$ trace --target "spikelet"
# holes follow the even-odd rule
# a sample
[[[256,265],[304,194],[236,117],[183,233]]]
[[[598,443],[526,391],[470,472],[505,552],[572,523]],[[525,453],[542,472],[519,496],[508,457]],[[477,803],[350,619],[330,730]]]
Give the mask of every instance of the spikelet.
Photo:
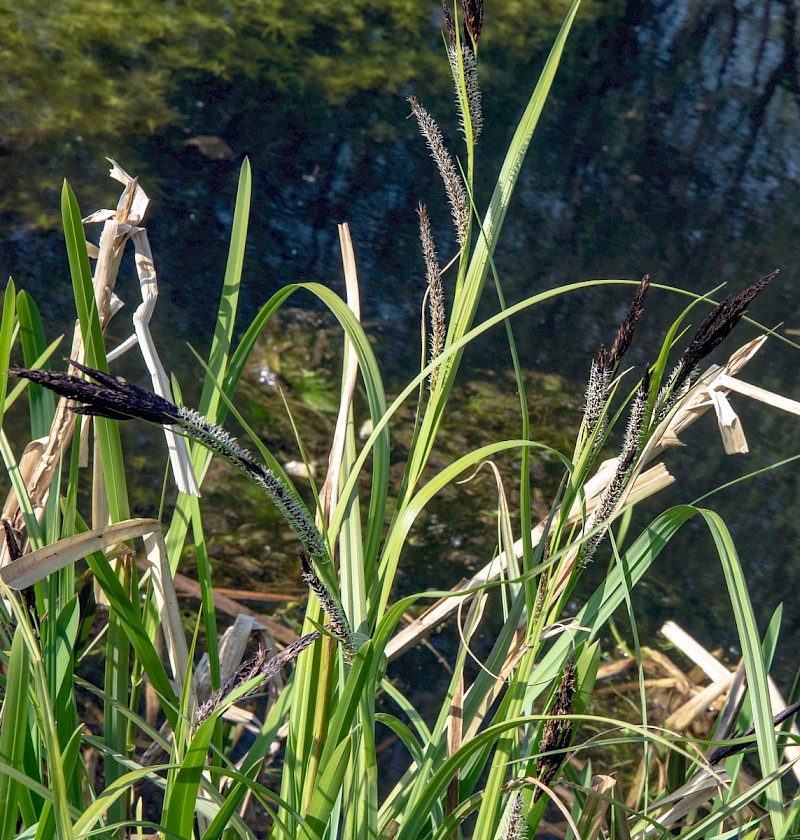
[[[484,17],[484,5],[483,0],[461,0],[461,4],[465,30],[476,48],[483,27]]]
[[[720,344],[740,321],[749,305],[780,272],[775,270],[749,286],[733,298],[727,298],[713,309],[700,325],[693,338],[660,394],[659,415],[663,416],[687,390],[700,362]]]
[[[461,248],[465,248],[468,230],[469,210],[466,191],[461,178],[446,147],[440,130],[437,124],[415,97],[411,96],[407,100],[411,106],[413,114],[425,139],[442,178],[448,198],[458,241]]]
[[[463,37],[466,42],[471,42],[476,49],[483,26],[484,16],[484,5],[483,0],[461,0],[461,10],[464,24],[463,31]],[[450,45],[455,44],[457,40],[456,23],[448,0],[442,0],[443,17]]]
[[[302,577],[319,601],[329,621],[327,628],[334,637],[341,643],[345,662],[352,663],[356,655],[356,649],[348,622],[339,604],[319,577],[306,555],[300,554]]]
[[[613,477],[603,492],[591,515],[587,519],[583,533],[596,532],[589,536],[581,546],[578,562],[578,566],[585,566],[589,561],[607,532],[607,523],[613,513],[625,487],[631,470],[643,440],[645,421],[649,396],[649,373],[646,365],[645,370],[639,387],[632,403],[624,440]]]
[[[443,352],[446,334],[446,313],[441,272],[430,226],[430,222],[425,205],[420,202],[418,209],[420,224],[420,235],[426,268],[426,275],[428,286],[428,302],[431,322],[430,361],[435,361]],[[431,374],[429,380],[429,387],[433,392],[439,373],[439,369],[435,369]]]
[[[171,425],[179,419],[179,407],[156,394],[129,383],[123,378],[87,367],[71,359],[71,365],[96,380],[97,384],[70,374],[40,370],[33,370],[11,367],[9,374],[37,383],[63,397],[84,403],[85,405],[71,408],[75,413],[121,420],[126,420],[136,417],[162,425]]]
[[[643,434],[649,396],[650,373],[646,364],[642,377],[631,407],[620,457],[620,462],[625,462],[633,458],[639,450]]]
[[[537,761],[537,771],[541,782],[545,785],[549,785],[564,760],[564,751],[569,745],[572,737],[573,721],[563,717],[572,713],[575,688],[574,654],[570,653],[559,685],[555,692],[552,705],[539,742],[539,757]],[[535,802],[543,791],[537,787],[534,797]]]
[[[447,29],[449,43],[453,46],[456,42],[456,27],[455,22],[450,5],[447,0],[442,0],[442,4],[443,18],[446,31]]]
[[[260,677],[259,682],[238,699],[243,699],[250,696],[259,690],[264,682],[277,675],[282,668],[297,657],[301,651],[321,637],[321,631],[315,630],[289,645],[281,652],[270,659],[267,659],[267,652],[262,648],[228,677],[220,688],[198,709],[196,717],[197,726],[211,715],[230,693],[254,678]]]
[[[535,626],[539,622],[544,605],[550,578],[551,567],[546,567],[540,574],[531,625]],[[549,536],[545,543],[542,559],[542,564],[546,564],[550,560],[551,542]]]
[[[599,445],[605,430],[607,419],[603,413],[607,401],[611,371],[608,365],[604,346],[601,344],[596,358],[592,362],[585,398],[583,425],[587,439],[591,437],[597,429],[595,446]],[[598,422],[603,418],[602,426],[598,429]]]
[[[608,400],[611,379],[632,341],[636,327],[644,311],[644,301],[651,282],[650,275],[645,275],[638,286],[627,312],[619,328],[611,349],[607,352],[604,346],[599,347],[597,358],[593,361],[586,393],[583,424],[587,438],[591,437],[597,429],[594,448],[598,448],[601,444],[607,422],[604,410]]]
[[[460,63],[457,45],[453,44],[448,51],[454,83],[456,87],[456,105],[458,110],[462,132],[467,136],[467,121],[463,112],[462,101],[459,90],[463,64],[463,80],[466,93],[466,101],[469,112],[472,140],[476,141],[482,132],[483,122],[481,93],[478,81],[477,62],[473,50],[467,45],[462,45]]]
[[[616,368],[628,349],[634,336],[635,329],[644,311],[644,301],[651,282],[650,274],[643,277],[636,291],[625,317],[620,326],[614,342],[608,354],[608,366],[612,371]]]
[[[508,811],[502,834],[502,840],[526,840],[527,836],[527,826],[523,818],[523,798],[521,792],[516,792],[512,794]]]
[[[254,461],[249,452],[241,447],[227,431],[213,423],[193,409],[181,408],[179,424],[188,434],[213,451],[221,455],[266,492],[272,502],[284,516],[312,557],[318,562],[325,562],[330,558],[324,541],[306,506],[293,496],[281,480],[267,467]]]

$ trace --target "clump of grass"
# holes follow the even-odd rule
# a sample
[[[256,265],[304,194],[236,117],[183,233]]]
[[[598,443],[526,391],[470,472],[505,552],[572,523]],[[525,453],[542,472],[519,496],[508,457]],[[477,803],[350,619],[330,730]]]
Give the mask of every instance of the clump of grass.
[[[17,458],[3,435],[0,448],[25,530],[18,544],[6,525],[7,568],[1,570],[0,638],[5,677],[0,742],[0,837],[113,837],[147,829],[180,838],[385,838],[433,840],[464,836],[468,824],[475,840],[535,837],[551,795],[574,836],[648,839],[653,836],[791,836],[800,822],[800,806],[780,788],[792,765],[776,727],[798,708],[795,702],[774,718],[766,669],[777,641],[777,619],[759,634],[742,569],[725,524],[711,511],[686,505],[666,510],[625,543],[614,533],[619,516],[673,479],[657,459],[710,404],[711,389],[723,388],[764,342],[760,339],[735,352],[722,368],[699,369],[775,276],[768,275],[712,309],[669,374],[670,352],[693,307],[676,320],[635,383],[622,365],[649,296],[670,291],[643,277],[636,289],[610,350],[601,347],[592,363],[581,428],[570,455],[531,439],[521,370],[510,320],[515,313],[599,282],[566,284],[507,307],[493,260],[512,192],[579,4],[573,3],[515,133],[485,212],[477,213],[475,145],[482,124],[476,60],[485,14],[480,0],[443,5],[448,53],[462,125],[463,159],[458,167],[435,120],[413,97],[410,104],[445,184],[459,252],[441,269],[423,204],[420,225],[432,338],[419,374],[387,405],[381,372],[361,323],[354,259],[345,245],[348,301],[313,282],[285,287],[263,306],[235,347],[233,341],[251,185],[249,163],[242,167],[225,284],[199,410],[185,408],[109,373],[102,327],[111,312],[99,312],[76,199],[65,185],[62,207],[80,328],[72,353],[80,376],[43,369],[51,352],[33,302],[8,284],[0,324],[0,414],[27,389],[36,437],[47,436],[46,453],[61,453],[63,484],[53,468],[45,487],[26,466],[36,454]],[[635,635],[631,592],[692,516],[707,524],[723,568],[747,677],[747,705],[732,704],[707,759],[686,733],[671,733],[643,707],[638,721],[592,717],[591,698],[601,662],[599,639],[616,610],[626,605]],[[164,523],[129,518],[126,465],[115,424],[130,417],[173,428],[189,440],[192,482],[202,486],[212,456],[225,459],[262,490],[297,535],[309,598],[299,633],[284,627],[286,647],[273,657],[264,648],[222,673],[213,568],[205,541],[202,502],[181,491]],[[261,457],[244,449],[222,426],[259,333],[290,295],[302,290],[327,304],[342,326],[345,374],[328,475],[321,490],[312,483],[306,504],[270,452],[238,417]],[[438,492],[508,451],[521,459],[516,516],[498,464],[498,530],[485,538],[486,567],[455,589],[396,598],[396,579],[421,515]],[[521,398],[519,438],[490,442],[443,465],[433,458],[466,345],[503,323]],[[454,613],[450,683],[442,690],[436,720],[429,723],[394,681],[393,660]],[[642,754],[641,785],[592,778],[590,722]],[[192,539],[203,608],[192,645],[186,639],[175,583],[185,544]],[[530,460],[540,454],[564,466],[560,489],[543,521],[531,523]],[[406,464],[394,463],[389,435],[412,395],[419,395]],[[381,740],[388,731],[407,750],[407,763],[395,786],[384,785]],[[95,428],[91,476],[82,476],[79,437],[69,445],[74,418]],[[600,559],[612,534],[606,577],[586,599],[578,587],[589,559]],[[203,704],[196,701],[195,647],[206,646],[212,692]],[[501,310],[477,325],[474,314],[491,270]],[[102,684],[75,675],[96,646],[103,645]],[[354,434],[364,408],[352,399],[358,370],[369,414],[365,441]],[[758,777],[745,776],[734,748],[757,752]],[[492,614],[491,644],[476,669],[468,667]],[[102,709],[102,739],[83,717],[88,698]],[[164,804],[139,799],[142,779],[161,787]],[[169,756],[162,766],[149,764],[143,740]],[[653,786],[654,768],[665,757],[676,770]],[[83,576],[97,584],[108,604],[95,607]],[[435,603],[400,631],[402,618],[429,599]],[[120,202],[124,216],[139,185],[133,180]],[[22,334],[24,366],[8,367]],[[616,458],[602,463],[600,454],[618,438]],[[24,381],[6,396],[8,370]],[[141,562],[132,563],[134,539],[142,539]],[[87,635],[92,622],[103,626],[102,641]],[[390,494],[389,469],[403,476]],[[274,775],[268,784],[260,775],[270,761]],[[292,418],[303,455],[303,426]],[[274,703],[259,700],[270,681]],[[728,743],[735,720],[742,742]],[[87,483],[91,510],[81,511]]]

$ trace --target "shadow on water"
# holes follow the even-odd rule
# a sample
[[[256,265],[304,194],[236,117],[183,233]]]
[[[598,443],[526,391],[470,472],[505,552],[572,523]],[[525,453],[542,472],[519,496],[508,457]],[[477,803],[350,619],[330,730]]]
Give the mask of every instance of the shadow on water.
[[[418,315],[424,283],[415,216],[417,200],[428,202],[442,254],[453,248],[445,201],[423,143],[407,117],[406,94],[419,94],[456,142],[438,30],[438,2],[385,14],[323,2],[305,4],[304,21],[222,21],[241,39],[232,41],[215,24],[213,2],[193,41],[126,38],[134,53],[116,55],[112,28],[86,34],[98,68],[133,74],[118,112],[100,80],[93,94],[105,116],[80,128],[39,94],[15,101],[21,129],[5,128],[2,268],[33,294],[52,333],[72,323],[62,237],[49,228],[61,175],[69,175],[86,212],[115,200],[114,186],[104,180],[104,153],[139,172],[154,198],[148,224],[162,295],[153,325],[163,359],[170,360],[191,402],[199,374],[185,343],[208,347],[221,282],[239,162],[248,154],[254,166],[254,203],[242,296],[243,324],[282,283],[317,280],[342,290],[336,223],[347,220],[354,234],[366,321],[392,383],[400,382],[418,364]],[[522,174],[496,261],[510,302],[565,281],[599,277],[634,278],[650,271],[656,282],[699,293],[728,281],[735,291],[778,265],[784,273],[750,314],[759,322],[797,331],[800,107],[797,60],[797,5],[682,0],[614,1],[586,5]],[[707,502],[725,516],[737,541],[761,621],[796,590],[795,552],[800,545],[797,473],[791,466],[721,492]],[[489,10],[480,62],[486,122],[477,204],[485,205],[499,161],[565,6],[556,3],[547,13]],[[613,286],[558,300],[519,318],[514,325],[525,366],[552,375],[574,399],[597,346],[610,339],[629,296]],[[651,632],[667,616],[682,621],[709,645],[734,639],[709,539],[690,523],[669,556],[639,589],[642,619]],[[797,452],[796,418],[739,401],[753,454],[726,459],[710,417],[691,431],[691,447],[670,457],[679,479],[667,502],[687,501],[746,472]],[[775,340],[745,372],[746,379],[796,398],[796,349]],[[688,301],[669,291],[655,291],[632,353],[637,364],[652,358],[664,329]],[[491,372],[508,368],[505,340],[496,331],[470,351],[474,371],[464,393],[491,385]],[[269,428],[266,409],[256,426],[279,452],[292,449],[284,428]],[[149,124],[127,118],[142,92],[158,93]],[[788,602],[784,638],[800,642],[800,609]],[[69,47],[53,42],[45,58],[73,73]],[[52,95],[87,109],[86,91],[66,84]],[[128,264],[118,287],[132,310],[138,293]],[[471,563],[448,534],[444,550],[466,567]],[[322,430],[330,430],[325,408],[311,401]],[[303,405],[327,383],[307,381]],[[147,446],[147,432],[135,432],[131,449]],[[229,537],[219,552],[244,557]],[[432,510],[422,542],[438,532]],[[221,532],[239,532],[235,510]],[[244,399],[259,420],[257,391]],[[266,531],[258,531],[261,545],[277,545]],[[497,309],[488,290],[481,312]],[[548,398],[533,387],[533,405]],[[252,33],[266,31],[263,48]]]

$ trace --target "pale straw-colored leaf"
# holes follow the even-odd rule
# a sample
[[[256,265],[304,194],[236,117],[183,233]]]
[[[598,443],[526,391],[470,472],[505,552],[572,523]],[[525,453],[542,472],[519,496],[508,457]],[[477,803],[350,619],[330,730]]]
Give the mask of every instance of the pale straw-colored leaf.
[[[730,676],[730,671],[689,634],[673,621],[668,621],[660,629],[660,633],[707,674],[714,681],[722,680]]]
[[[160,534],[160,522],[152,519],[132,519],[62,539],[55,543],[24,555],[16,561],[0,570],[0,577],[9,588],[19,590],[29,587],[42,580],[49,575],[97,551],[104,551],[113,545],[143,536],[156,531]]]
[[[709,394],[717,419],[718,427],[726,454],[745,454],[750,451],[740,419],[731,405],[724,390],[718,387],[709,387]]]
[[[723,373],[717,378],[717,387],[726,389],[765,403],[773,407],[800,416],[800,402],[782,396],[775,393],[727,375]]]
[[[729,672],[725,677],[709,684],[684,703],[667,718],[665,725],[667,729],[678,732],[685,732],[694,720],[703,715],[707,714],[708,710],[717,699],[728,692],[734,680],[735,672]]]
[[[580,820],[581,836],[583,840],[597,840],[604,826],[609,805],[608,798],[612,797],[618,780],[614,777],[607,775],[597,775],[592,778],[590,791],[587,795],[582,811]]]
[[[320,502],[324,521],[329,522],[338,500],[339,479],[346,438],[346,434],[355,387],[358,368],[358,359],[349,340],[345,338],[344,370],[340,401],[335,430],[328,461],[328,471],[320,493]],[[346,289],[347,304],[357,320],[360,320],[360,301],[357,269],[349,227],[346,223],[338,225]]]
[[[656,818],[660,827],[666,828],[676,823],[692,811],[714,798],[724,789],[730,785],[730,777],[723,767],[712,767],[714,768],[700,770],[686,783],[676,791],[653,804],[649,810],[650,816],[674,802],[674,806]],[[658,836],[662,829],[649,823],[646,828],[636,834],[637,840]]]
[[[664,624],[659,632],[678,648],[717,683],[727,681],[729,686],[733,681],[734,675],[700,644],[674,622],[670,621]],[[783,752],[787,760],[793,763],[793,773],[800,782],[800,748],[796,744],[800,739],[800,729],[794,722],[790,730],[797,742],[785,745]],[[786,708],[786,703],[772,678],[767,676],[771,708],[774,716]]]
[[[390,660],[396,658],[416,644],[418,640],[453,614],[458,608],[460,600],[457,593],[476,588],[488,582],[498,579],[501,573],[507,570],[508,559],[504,551],[470,578],[457,586],[454,590],[454,595],[435,604],[424,613],[398,632],[390,641],[386,648],[386,653]],[[657,464],[652,468],[638,476],[630,490],[628,500],[632,504],[650,496],[672,483],[674,479],[663,464]],[[587,499],[587,506],[590,510],[602,490],[602,482],[593,479],[586,484],[587,497],[594,493],[591,499]],[[532,546],[537,546],[544,533],[546,521],[542,521],[532,531],[531,536]],[[514,553],[517,558],[521,557],[523,548],[522,539],[514,542]],[[580,515],[580,507],[576,505],[570,515],[570,521],[576,521]],[[608,461],[605,465],[611,465],[613,461]]]
[[[176,684],[180,686],[188,670],[188,651],[181,616],[163,536],[159,524],[143,535],[145,552],[156,602],[158,608],[168,656]],[[190,701],[190,711],[196,708],[197,702],[192,689]]]
[[[115,212],[103,211],[88,218],[92,220],[106,219],[100,243],[100,255],[95,273],[96,287],[98,278],[103,278],[103,285],[107,287],[110,295],[113,283],[109,282],[111,277],[116,277],[126,242],[130,239],[133,244],[142,301],[133,316],[134,333],[107,355],[110,362],[138,344],[149,373],[154,391],[163,398],[174,402],[170,383],[155,346],[149,327],[158,298],[158,284],[153,257],[146,231],[141,225],[149,203],[149,198],[136,178],[132,178],[112,160],[111,177],[125,185]],[[176,433],[174,427],[163,427],[174,478],[179,491],[192,495],[200,495],[185,439]]]

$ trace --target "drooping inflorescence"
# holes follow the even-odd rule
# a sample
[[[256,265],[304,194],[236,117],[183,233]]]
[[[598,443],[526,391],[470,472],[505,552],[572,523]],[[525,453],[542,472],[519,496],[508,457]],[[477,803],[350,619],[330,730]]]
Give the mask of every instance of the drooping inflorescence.
[[[300,554],[302,577],[319,601],[327,617],[329,623],[326,629],[341,643],[345,660],[350,663],[356,658],[356,650],[349,624],[340,605],[319,577],[308,557]]]
[[[83,404],[72,408],[76,413],[119,420],[138,418],[161,425],[176,426],[189,436],[223,457],[262,489],[285,517],[312,558],[317,562],[326,562],[330,557],[323,538],[307,508],[272,470],[253,459],[250,453],[239,445],[231,434],[193,409],[177,406],[162,397],[132,384],[121,378],[72,362],[74,367],[91,377],[97,384],[69,374],[17,368],[10,369],[11,374],[35,382],[64,397],[78,401]]]
[[[240,700],[250,696],[261,689],[264,683],[278,674],[281,669],[295,659],[306,648],[322,636],[321,631],[315,630],[290,644],[282,651],[271,658],[267,658],[267,651],[262,648],[230,675],[220,687],[197,711],[195,723],[198,725],[208,718],[231,693],[251,680],[257,679],[259,681],[237,699]]]

